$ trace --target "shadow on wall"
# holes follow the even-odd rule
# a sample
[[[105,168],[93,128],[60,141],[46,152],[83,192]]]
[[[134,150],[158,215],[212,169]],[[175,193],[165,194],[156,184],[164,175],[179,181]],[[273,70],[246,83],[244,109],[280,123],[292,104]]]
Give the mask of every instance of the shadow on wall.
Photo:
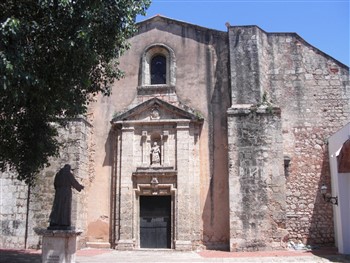
[[[102,240],[109,240],[112,248],[115,248],[116,236],[115,230],[116,210],[116,186],[117,182],[116,165],[114,158],[115,151],[118,151],[116,141],[117,139],[116,134],[113,130],[113,126],[109,131],[108,136],[105,143],[105,156],[103,166],[107,166],[111,167],[110,182],[110,211],[109,222],[107,223],[108,219],[104,218],[103,220],[99,219],[99,220],[93,223],[92,228],[97,227],[101,227],[100,232],[96,233],[96,237],[98,237]]]
[[[228,71],[227,64],[225,59],[218,59],[215,68],[216,68],[215,75],[213,80],[208,80],[207,91],[208,110],[209,114],[208,119],[208,138],[209,160],[209,188],[205,202],[202,216],[203,224],[203,244],[209,249],[229,250],[229,235],[230,231],[229,220],[229,198],[228,175],[228,154],[227,121],[227,111],[230,106],[230,101],[231,95],[228,87],[228,83],[223,83],[227,78]],[[207,57],[207,76],[211,76],[210,67],[211,60]],[[214,90],[210,90],[212,81],[215,81]],[[217,46],[218,53],[223,46]]]
[[[115,144],[116,136],[112,128],[109,131],[108,136],[106,140],[104,148],[105,148],[105,157],[103,163],[103,167],[108,166],[112,167],[113,165],[113,160],[114,154],[113,156],[113,151]]]
[[[321,174],[319,178],[315,200],[309,227],[309,236],[305,242],[310,245],[334,246],[334,234],[333,213],[332,204],[325,202],[321,193],[321,187],[324,183],[328,189],[331,189],[331,183],[330,168],[328,154],[328,147],[324,147],[326,148],[323,153],[322,160]]]

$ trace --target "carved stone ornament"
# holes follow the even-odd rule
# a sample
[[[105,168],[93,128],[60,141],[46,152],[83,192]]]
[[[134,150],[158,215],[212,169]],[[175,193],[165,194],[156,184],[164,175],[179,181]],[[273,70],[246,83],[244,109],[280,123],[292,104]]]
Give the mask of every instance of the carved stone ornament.
[[[155,177],[153,177],[151,181],[151,185],[153,186],[159,184],[158,179]]]
[[[152,195],[158,195],[158,189],[159,191],[158,186],[159,183],[157,178],[155,177],[153,177],[150,183],[151,185],[152,191]]]
[[[156,120],[160,119],[160,113],[158,108],[156,107],[155,107],[151,110],[150,119],[152,120]]]

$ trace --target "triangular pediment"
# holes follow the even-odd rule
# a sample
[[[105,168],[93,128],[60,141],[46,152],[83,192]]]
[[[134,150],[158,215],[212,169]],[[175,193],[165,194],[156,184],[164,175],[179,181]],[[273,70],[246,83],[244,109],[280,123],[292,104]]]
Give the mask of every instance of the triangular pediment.
[[[170,25],[175,25],[186,28],[194,28],[201,31],[210,31],[215,32],[221,34],[227,34],[227,32],[225,31],[218,30],[204,27],[199,25],[194,24],[183,21],[178,20],[166,17],[159,14],[144,20],[137,23],[137,27],[138,26],[140,31],[146,30],[151,28],[155,28],[162,29],[163,27],[159,25],[163,24],[167,31],[172,26]]]
[[[153,98],[149,100],[140,104],[135,107],[117,115],[112,119],[111,123],[119,123],[122,121],[153,121],[175,120],[184,119],[196,122],[204,121],[200,114],[197,113],[189,108],[184,107],[182,108],[177,107],[157,98]]]

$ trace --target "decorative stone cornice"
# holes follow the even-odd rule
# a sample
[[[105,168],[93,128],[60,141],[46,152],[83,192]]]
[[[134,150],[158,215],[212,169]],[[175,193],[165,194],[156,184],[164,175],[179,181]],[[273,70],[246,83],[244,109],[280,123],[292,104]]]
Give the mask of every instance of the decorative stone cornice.
[[[137,91],[138,95],[143,95],[162,94],[175,94],[175,86],[171,85],[163,84],[160,84],[156,85],[145,85],[139,86],[137,87]]]
[[[67,230],[51,230],[44,228],[35,228],[34,230],[38,235],[47,236],[64,237],[74,236],[78,236],[82,234],[83,232],[84,231],[75,229]]]
[[[281,108],[277,106],[269,105],[263,105],[245,104],[234,104],[227,110],[228,115],[248,115],[252,113],[261,114],[280,115],[281,113]]]
[[[137,167],[136,171],[134,173],[133,171],[133,176],[141,176],[148,175],[153,176],[151,175],[172,176],[177,174],[177,172],[173,166],[160,166],[158,167],[151,166],[147,167]]]

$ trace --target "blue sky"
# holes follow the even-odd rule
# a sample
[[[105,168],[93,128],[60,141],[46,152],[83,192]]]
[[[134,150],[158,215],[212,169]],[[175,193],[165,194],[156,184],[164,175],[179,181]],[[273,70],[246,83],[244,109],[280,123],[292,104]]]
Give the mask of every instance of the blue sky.
[[[344,64],[349,65],[350,56],[349,53],[349,26],[350,22],[349,15],[349,0],[253,0],[153,0],[146,17],[138,17],[138,22],[159,14],[174,19],[218,30],[226,31],[225,23],[228,22],[233,26],[238,25],[256,25],[268,32],[294,32],[301,36],[306,41]]]

